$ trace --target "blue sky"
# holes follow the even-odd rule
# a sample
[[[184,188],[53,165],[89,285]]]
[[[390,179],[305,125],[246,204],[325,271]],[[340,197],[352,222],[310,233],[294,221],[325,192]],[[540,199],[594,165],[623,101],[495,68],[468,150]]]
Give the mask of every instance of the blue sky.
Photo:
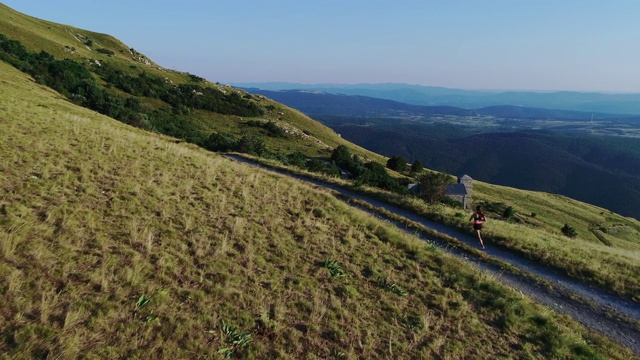
[[[466,89],[564,90],[622,92],[640,92],[640,1],[632,0],[465,0],[387,0],[254,0],[181,0],[125,0],[96,1],[90,0],[0,0],[9,7],[35,17],[112,35],[166,67],[194,74],[223,83],[278,81],[306,83],[368,83],[395,82]]]

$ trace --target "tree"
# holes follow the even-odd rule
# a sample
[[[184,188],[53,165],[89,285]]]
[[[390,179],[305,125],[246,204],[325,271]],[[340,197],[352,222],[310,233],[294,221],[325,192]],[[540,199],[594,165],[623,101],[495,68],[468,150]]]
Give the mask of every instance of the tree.
[[[415,160],[413,164],[411,166],[411,172],[414,173],[418,173],[422,172],[424,168],[423,165],[420,160]]]
[[[346,165],[348,170],[354,178],[359,178],[359,177],[364,175],[368,170],[364,163],[358,154],[354,154],[347,165]]]
[[[427,203],[434,204],[444,199],[446,191],[446,186],[452,182],[451,178],[448,174],[433,172],[428,172],[419,176],[418,179],[420,186],[421,195]]]
[[[351,154],[348,148],[344,145],[340,145],[333,150],[331,157],[331,159],[336,165],[344,167],[350,167],[351,161]]]
[[[390,169],[395,171],[402,172],[407,170],[407,162],[404,158],[400,156],[394,155],[387,162],[386,166]]]

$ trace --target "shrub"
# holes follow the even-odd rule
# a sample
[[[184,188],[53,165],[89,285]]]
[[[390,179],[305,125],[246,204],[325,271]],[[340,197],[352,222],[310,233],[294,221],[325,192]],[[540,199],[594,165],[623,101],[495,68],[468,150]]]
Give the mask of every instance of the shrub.
[[[570,238],[574,238],[578,235],[577,234],[576,230],[572,227],[565,223],[561,230],[562,234]]]
[[[400,156],[394,155],[387,161],[386,165],[389,169],[400,172],[403,172],[407,170],[407,162],[404,158]]]
[[[351,154],[348,148],[344,145],[340,145],[334,149],[331,156],[331,160],[335,162],[338,166],[349,167],[350,167],[351,163]]]
[[[317,159],[309,159],[305,164],[304,168],[310,171],[321,173],[331,176],[340,176],[339,170],[321,160]]]
[[[281,128],[275,123],[271,121],[268,122],[262,125],[264,129],[266,129],[269,135],[276,137],[283,137],[286,135],[285,131]]]
[[[244,124],[251,127],[257,127],[262,128],[266,130],[269,136],[278,137],[285,137],[286,135],[285,130],[281,128],[275,123],[271,121],[267,122],[263,122],[258,120],[249,120]]]
[[[110,55],[110,56],[115,54],[114,51],[113,51],[109,49],[103,48],[101,48],[97,50],[97,52],[105,54]]]
[[[515,214],[515,210],[513,209],[514,208],[510,206],[506,208],[503,213],[503,217],[504,219],[508,219],[514,216]]]
[[[290,165],[296,166],[301,168],[305,168],[307,160],[307,156],[301,152],[297,151],[295,152],[290,154],[286,156],[286,163]]]
[[[190,80],[194,82],[203,82],[204,80],[205,79],[196,75],[190,74],[189,73]]]
[[[246,153],[254,155],[260,156],[266,153],[267,149],[264,141],[263,140],[249,135],[245,135],[238,141],[236,150],[240,152]]]
[[[237,146],[237,140],[233,134],[227,133],[213,133],[203,142],[202,146],[208,150],[213,151],[227,151],[234,150]]]
[[[379,163],[372,161],[365,164],[356,153],[352,156],[347,146],[341,145],[334,149],[331,156],[331,160],[338,166],[350,173],[351,177],[355,180],[355,186],[365,185],[364,184],[396,192],[402,193],[404,189],[400,181],[394,177],[390,176],[386,170],[385,166]]]

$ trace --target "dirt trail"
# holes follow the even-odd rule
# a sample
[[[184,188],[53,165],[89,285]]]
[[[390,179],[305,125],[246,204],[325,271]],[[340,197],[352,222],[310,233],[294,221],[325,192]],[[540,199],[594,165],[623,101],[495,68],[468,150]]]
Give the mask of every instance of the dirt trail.
[[[485,242],[487,254],[495,259],[515,267],[531,275],[545,280],[554,285],[550,288],[534,281],[527,277],[509,272],[499,265],[484,260],[460,248],[453,247],[442,240],[435,240],[424,236],[424,240],[431,242],[448,252],[463,258],[490,273],[500,281],[558,312],[569,316],[586,326],[612,339],[633,350],[636,354],[640,355],[640,305],[586,284],[562,274],[557,271],[523,258],[504,249],[493,247]],[[264,167],[252,161],[236,155],[228,155],[232,159],[302,180],[338,192],[344,196],[366,202],[375,207],[384,209],[397,215],[457,239],[473,247],[479,247],[477,239],[421,217],[404,209],[382,202],[332,184]],[[375,217],[383,218],[404,230],[405,226],[374,212]]]

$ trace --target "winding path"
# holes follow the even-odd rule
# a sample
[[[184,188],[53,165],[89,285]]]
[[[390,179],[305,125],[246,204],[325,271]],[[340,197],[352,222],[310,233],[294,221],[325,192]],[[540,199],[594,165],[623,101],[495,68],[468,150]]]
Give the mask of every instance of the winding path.
[[[434,240],[422,235],[422,239],[430,242],[455,255],[463,258],[490,273],[502,282],[558,312],[569,316],[591,329],[601,333],[629,348],[640,356],[640,304],[622,298],[569,277],[545,266],[525,259],[506,250],[487,245],[486,253],[493,258],[517,268],[529,274],[547,281],[552,287],[545,286],[527,277],[509,272],[495,263],[487,261],[458,247],[454,247],[442,240]],[[375,207],[384,209],[397,215],[454,238],[473,247],[478,247],[478,242],[475,238],[424,218],[411,212],[341,187],[337,185],[269,168],[237,155],[226,155],[234,160],[308,182],[318,186],[333,190],[345,196],[365,202]],[[385,219],[404,230],[405,225],[373,212],[374,216]]]

